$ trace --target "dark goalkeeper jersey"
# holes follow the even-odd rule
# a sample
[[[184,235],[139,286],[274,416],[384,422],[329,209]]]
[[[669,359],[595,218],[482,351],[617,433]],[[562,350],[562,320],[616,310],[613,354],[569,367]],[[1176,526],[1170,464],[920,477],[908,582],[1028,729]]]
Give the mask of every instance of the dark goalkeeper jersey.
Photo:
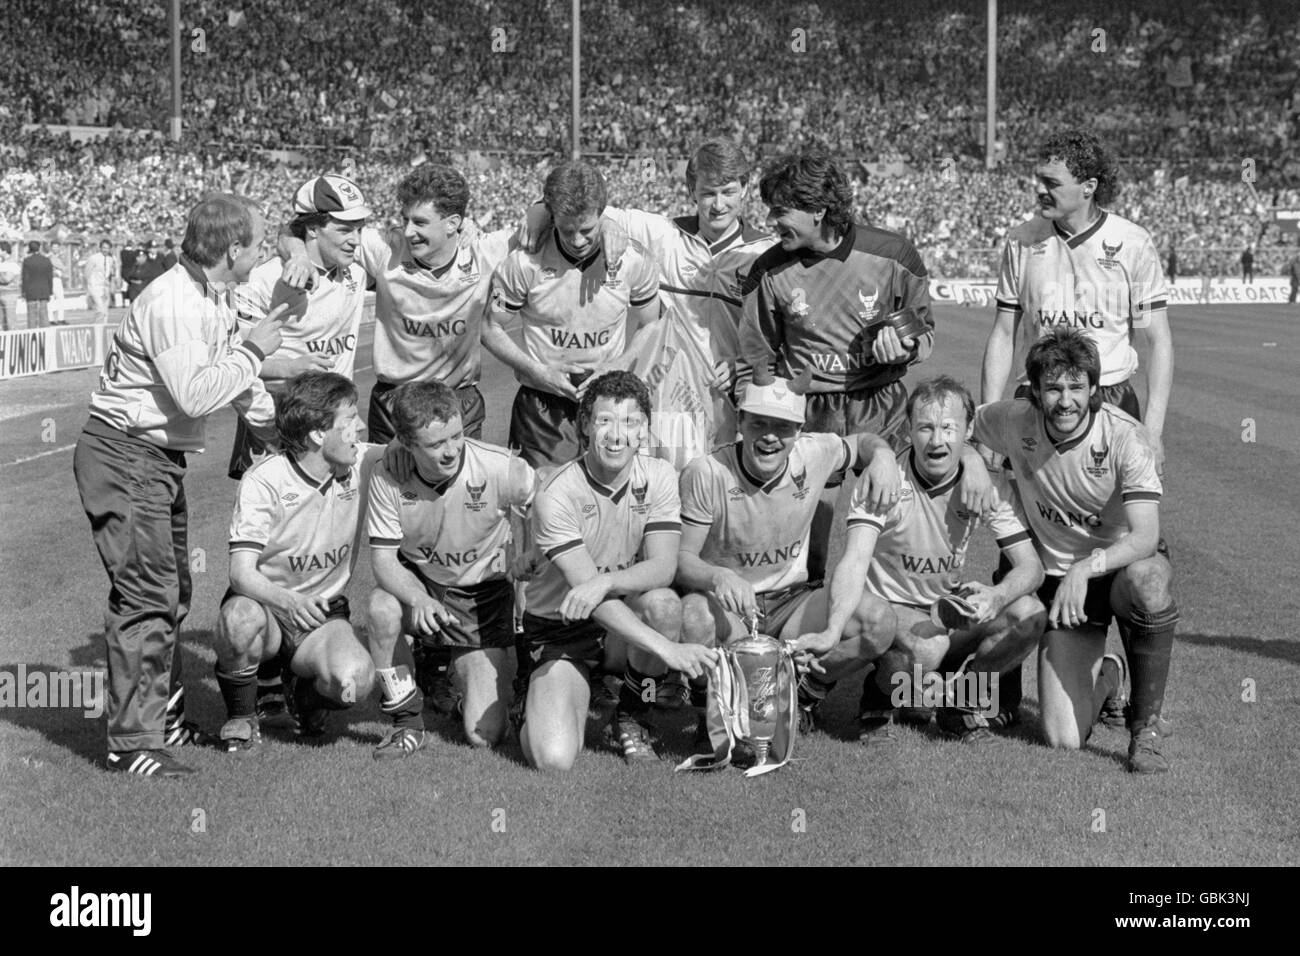
[[[777,375],[792,377],[808,366],[813,370],[811,392],[839,392],[879,388],[903,377],[909,365],[922,361],[931,353],[934,339],[927,271],[917,251],[904,236],[867,226],[851,225],[840,244],[826,255],[805,250],[787,252],[777,244],[756,259],[744,287],[744,316],[741,335],[742,352],[749,365],[773,364]],[[930,330],[919,338],[916,355],[910,364],[880,365],[871,354],[876,330],[864,331],[864,324],[905,307],[915,308]]]

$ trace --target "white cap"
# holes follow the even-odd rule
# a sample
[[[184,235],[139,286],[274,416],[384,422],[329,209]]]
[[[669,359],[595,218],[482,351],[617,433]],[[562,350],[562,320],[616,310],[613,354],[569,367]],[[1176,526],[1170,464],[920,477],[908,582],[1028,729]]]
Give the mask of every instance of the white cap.
[[[308,181],[297,190],[294,202],[294,213],[300,215],[327,214],[334,218],[347,221],[364,220],[372,214],[356,184],[346,178],[335,175],[323,175]]]

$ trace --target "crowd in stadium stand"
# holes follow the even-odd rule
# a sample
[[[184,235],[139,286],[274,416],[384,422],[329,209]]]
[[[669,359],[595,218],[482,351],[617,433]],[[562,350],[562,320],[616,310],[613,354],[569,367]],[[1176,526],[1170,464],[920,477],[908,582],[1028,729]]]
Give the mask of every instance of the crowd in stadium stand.
[[[1032,211],[1027,176],[1035,143],[1047,128],[1078,123],[1099,130],[1126,160],[1126,186],[1114,208],[1151,229],[1164,251],[1176,243],[1182,273],[1230,274],[1244,246],[1255,243],[1258,271],[1278,271],[1290,255],[1262,225],[1274,203],[1295,206],[1300,179],[1300,82],[1291,53],[1300,41],[1300,23],[1285,3],[1260,2],[1244,10],[1138,1],[1120,10],[1093,0],[1002,3],[999,24],[999,171],[983,170],[984,19],[966,3],[917,0],[889,15],[864,17],[860,5],[831,0],[815,4],[766,0],[660,3],[655,0],[584,0],[584,149],[635,157],[609,161],[614,201],[674,212],[689,204],[677,168],[691,145],[708,136],[734,137],[760,162],[811,140],[822,141],[851,165],[864,219],[908,233],[938,274],[986,275],[1005,230]],[[352,161],[376,208],[395,219],[394,184],[420,158],[455,161],[472,181],[475,216],[492,226],[511,221],[536,196],[547,164],[568,149],[569,4],[560,0],[359,0],[346,6],[314,0],[255,5],[241,0],[201,0],[184,4],[185,141],[182,146],[125,134],[79,147],[30,125],[63,124],[166,130],[169,98],[168,3],[160,0],[124,5],[95,0],[9,0],[10,29],[0,39],[0,232],[22,235],[61,223],[74,236],[180,236],[182,212],[207,188],[241,189],[283,210],[292,179]],[[1254,189],[1240,178],[1247,157],[1259,172]],[[755,194],[752,220],[764,211]]]

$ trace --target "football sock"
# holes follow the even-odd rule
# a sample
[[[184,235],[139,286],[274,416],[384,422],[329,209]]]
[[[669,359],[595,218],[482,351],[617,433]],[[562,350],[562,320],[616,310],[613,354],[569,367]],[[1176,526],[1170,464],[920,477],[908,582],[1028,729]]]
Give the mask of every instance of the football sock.
[[[517,667],[513,684],[516,695],[526,693],[532,668],[532,664],[528,649],[528,641],[524,632],[520,630],[514,634],[514,645]]]
[[[1171,602],[1165,609],[1153,612],[1135,608],[1128,621],[1129,641],[1128,662],[1131,673],[1131,701],[1130,729],[1140,728],[1161,713],[1167,681],[1174,634],[1179,615],[1176,604]]]
[[[394,667],[376,669],[381,691],[381,710],[392,718],[395,726],[399,728],[423,729],[422,715],[424,704],[424,695],[416,683],[413,672],[414,662],[411,649],[404,638],[399,638],[393,654]]]
[[[1019,710],[1022,698],[1022,671],[1023,665],[1017,665],[1016,667],[1000,675],[999,682],[999,710],[1015,713]]]
[[[663,678],[663,674],[654,675],[646,674],[636,669],[629,663],[626,667],[620,689],[616,715],[616,720],[637,716],[648,710],[654,701],[654,694],[649,694],[651,700],[644,699],[648,691]],[[647,681],[653,682],[647,685]]]
[[[283,693],[283,680],[284,666],[279,654],[259,663],[256,672],[258,689],[266,688],[270,691]]]
[[[886,716],[895,709],[889,696],[877,684],[878,671],[873,668],[867,675],[864,680],[862,696],[860,702],[860,717],[875,717]]]
[[[164,736],[168,745],[178,741],[183,734],[183,727],[185,720],[184,686],[178,682],[174,685],[166,706]]]
[[[398,665],[394,667],[377,669],[377,675],[381,688],[381,710],[393,719],[394,725],[399,728],[408,727],[420,730],[422,726],[423,695],[416,684],[409,665]]]
[[[232,673],[225,673],[218,665],[215,669],[215,675],[229,718],[252,717],[256,711],[256,702],[259,688],[257,678],[258,668],[255,664]]]

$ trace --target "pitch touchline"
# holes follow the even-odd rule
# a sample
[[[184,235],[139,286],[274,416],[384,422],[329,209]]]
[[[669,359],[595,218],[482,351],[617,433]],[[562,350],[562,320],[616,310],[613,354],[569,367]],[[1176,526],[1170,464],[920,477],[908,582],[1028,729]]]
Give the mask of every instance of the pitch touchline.
[[[48,450],[29,456],[12,461],[0,464],[0,468],[13,466],[25,463],[51,455],[67,451],[72,450],[77,446],[70,445]]]

